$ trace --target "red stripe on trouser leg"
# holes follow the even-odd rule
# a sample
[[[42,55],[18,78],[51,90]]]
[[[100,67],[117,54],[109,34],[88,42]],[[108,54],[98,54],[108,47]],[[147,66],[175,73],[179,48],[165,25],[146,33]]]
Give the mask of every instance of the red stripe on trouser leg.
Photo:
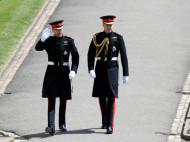
[[[116,107],[115,96],[113,96],[113,113],[112,126],[112,130],[114,126],[115,111]]]
[[[99,103],[101,114],[102,118],[102,122],[103,122],[103,118],[101,106],[100,101],[100,97],[99,99]]]

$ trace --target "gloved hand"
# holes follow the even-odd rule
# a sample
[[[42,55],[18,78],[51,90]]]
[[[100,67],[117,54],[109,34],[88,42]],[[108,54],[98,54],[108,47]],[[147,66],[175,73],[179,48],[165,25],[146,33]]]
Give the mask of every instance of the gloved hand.
[[[75,76],[75,71],[70,71],[69,75],[69,79],[73,79]]]
[[[95,74],[94,70],[90,70],[90,77],[92,78],[96,78],[96,74]]]
[[[46,28],[47,29],[44,29],[42,33],[41,40],[43,42],[49,37],[50,33],[50,29]]]
[[[123,84],[126,84],[128,81],[128,76],[123,76]]]

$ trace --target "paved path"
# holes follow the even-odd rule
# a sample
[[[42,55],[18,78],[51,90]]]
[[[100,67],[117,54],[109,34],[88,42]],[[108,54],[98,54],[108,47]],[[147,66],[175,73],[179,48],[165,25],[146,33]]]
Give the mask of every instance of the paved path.
[[[190,35],[188,24],[190,21],[189,16],[190,2],[187,0],[180,1],[174,0],[150,0],[138,1],[120,0],[116,3],[112,0],[108,2],[104,0],[89,1],[85,0],[81,1],[74,0],[68,2],[60,1],[59,5],[51,17],[49,21],[60,19],[64,19],[64,34],[74,38],[80,54],[80,62],[78,74],[74,80],[74,89],[73,100],[68,102],[67,117],[67,122],[68,132],[65,133],[57,132],[53,138],[43,132],[47,124],[47,100],[41,98],[41,91],[42,81],[46,66],[47,61],[46,52],[36,52],[33,47],[5,91],[10,94],[1,96],[0,103],[1,108],[0,113],[0,130],[12,131],[19,135],[25,137],[30,141],[40,142],[57,141],[63,140],[66,142],[108,141],[113,142],[118,141],[139,142],[162,142],[166,141],[171,133],[171,129],[173,121],[176,115],[176,110],[181,99],[184,84],[186,80],[187,74],[190,69],[189,64],[189,47],[190,43],[189,39]],[[129,83],[126,85],[122,85],[121,75],[122,73],[120,69],[120,85],[119,98],[116,102],[115,132],[111,135],[106,135],[104,130],[99,129],[101,125],[101,118],[97,99],[91,98],[92,85],[93,81],[88,75],[86,58],[89,45],[93,34],[102,30],[101,23],[99,17],[107,14],[112,14],[117,15],[114,30],[123,35],[126,43],[129,61],[130,73]],[[56,114],[56,121],[58,118]]]

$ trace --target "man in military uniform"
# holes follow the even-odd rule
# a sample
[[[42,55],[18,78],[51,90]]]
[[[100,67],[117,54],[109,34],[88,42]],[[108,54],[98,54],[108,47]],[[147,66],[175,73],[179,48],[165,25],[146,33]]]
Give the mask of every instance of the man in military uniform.
[[[128,69],[128,61],[124,41],[122,36],[114,32],[113,33],[113,28],[114,18],[116,18],[116,16],[109,15],[100,17],[101,20],[102,18],[104,31],[96,34],[94,35],[89,48],[88,55],[88,69],[91,77],[94,78],[94,83],[92,96],[95,97],[99,97],[100,111],[101,109],[102,119],[102,129],[107,129],[107,134],[112,134],[113,132],[114,123],[115,109],[116,104],[115,102],[115,98],[118,98],[118,74],[119,70],[118,61],[118,54],[120,53],[121,57],[121,61],[123,69],[123,83],[125,84],[127,83],[129,74]],[[94,66],[95,58],[97,59],[96,66],[94,72]]]
[[[59,129],[62,131],[67,131],[66,124],[66,110],[67,100],[71,100],[71,95],[72,89],[71,82],[77,72],[78,67],[79,63],[79,55],[73,39],[69,37],[65,36],[63,36],[63,20],[53,22],[49,23],[51,25],[54,36],[49,37],[50,33],[50,29],[47,29],[43,30],[41,38],[36,45],[35,49],[38,51],[46,50],[46,51],[48,55],[48,63],[47,68],[44,79],[42,93],[42,97],[44,98],[48,98],[48,125],[45,130],[45,131],[50,133],[50,135],[54,135],[55,131],[55,121],[54,123],[55,115],[55,107],[56,97],[60,97],[59,116]],[[71,70],[70,72],[69,63],[69,58],[70,52],[72,56],[72,61]]]

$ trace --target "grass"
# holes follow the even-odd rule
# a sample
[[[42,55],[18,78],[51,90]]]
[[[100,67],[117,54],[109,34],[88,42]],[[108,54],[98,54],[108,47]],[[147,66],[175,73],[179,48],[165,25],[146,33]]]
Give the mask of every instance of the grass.
[[[46,0],[0,0],[0,70],[1,72],[2,68],[8,60],[11,54],[14,50],[19,41],[22,37],[32,22],[35,17],[38,13],[40,9],[45,1]]]

